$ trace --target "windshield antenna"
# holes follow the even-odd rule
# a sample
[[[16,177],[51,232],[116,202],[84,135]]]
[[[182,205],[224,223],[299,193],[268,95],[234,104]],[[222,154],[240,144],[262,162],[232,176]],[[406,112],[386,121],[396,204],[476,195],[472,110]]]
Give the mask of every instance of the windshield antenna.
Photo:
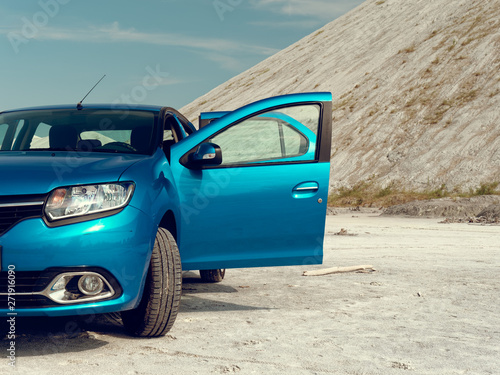
[[[82,103],[86,98],[94,89],[105,77],[106,75],[105,73],[101,78],[89,91],[77,105],[77,109],[80,110],[83,108]]]

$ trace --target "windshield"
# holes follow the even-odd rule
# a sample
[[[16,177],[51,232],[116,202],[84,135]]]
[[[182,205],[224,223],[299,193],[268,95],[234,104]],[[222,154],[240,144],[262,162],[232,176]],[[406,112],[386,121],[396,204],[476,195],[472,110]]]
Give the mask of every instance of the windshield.
[[[0,114],[0,152],[9,151],[64,151],[101,152],[143,154],[151,154],[153,150],[153,133],[155,122],[155,113],[144,111],[85,109],[81,110],[69,109],[67,110],[35,110],[23,111]]]

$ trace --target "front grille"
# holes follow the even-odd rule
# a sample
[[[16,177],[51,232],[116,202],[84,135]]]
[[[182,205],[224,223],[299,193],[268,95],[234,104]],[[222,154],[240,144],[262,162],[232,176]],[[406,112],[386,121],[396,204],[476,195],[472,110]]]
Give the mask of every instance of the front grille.
[[[15,302],[15,309],[30,308],[36,308],[47,307],[58,306],[58,304],[46,297],[41,295],[17,295],[11,296],[10,300],[8,299],[8,295],[0,295],[0,309],[6,309],[10,306],[8,302]]]
[[[31,293],[43,291],[54,277],[56,273],[52,272],[30,271],[15,271],[15,294],[10,297],[14,298],[16,308],[27,308],[57,306],[58,304],[46,297],[41,295],[20,295],[16,293]],[[8,304],[8,272],[0,272],[0,309],[7,308]]]
[[[54,277],[54,273],[43,273],[40,271],[15,271],[15,291],[18,293],[26,293],[39,292],[43,291],[48,284]],[[0,272],[0,293],[8,293],[8,272]]]
[[[39,195],[35,196],[31,195],[29,196],[0,196],[0,235],[1,235],[17,223],[27,218],[37,217],[41,217],[42,215],[43,204],[45,199],[45,195],[41,196]]]

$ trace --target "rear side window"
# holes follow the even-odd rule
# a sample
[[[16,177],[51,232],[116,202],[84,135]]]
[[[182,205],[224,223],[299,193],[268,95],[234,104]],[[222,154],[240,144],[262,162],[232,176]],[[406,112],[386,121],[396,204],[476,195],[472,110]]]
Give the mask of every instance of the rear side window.
[[[0,151],[2,148],[3,142],[5,139],[6,134],[9,126],[8,124],[0,124]]]

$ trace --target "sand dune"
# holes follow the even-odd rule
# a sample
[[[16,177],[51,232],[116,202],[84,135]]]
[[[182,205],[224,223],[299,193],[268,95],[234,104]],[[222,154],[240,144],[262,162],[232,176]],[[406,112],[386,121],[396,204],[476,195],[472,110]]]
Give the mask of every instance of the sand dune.
[[[373,179],[383,186],[395,181],[408,188],[423,189],[446,184],[448,189],[477,187],[481,182],[500,181],[500,1],[468,0],[368,0],[357,8],[211,91],[182,109],[193,121],[200,111],[231,110],[258,99],[287,93],[313,91],[331,91],[334,96],[331,187],[348,186],[360,181]]]

